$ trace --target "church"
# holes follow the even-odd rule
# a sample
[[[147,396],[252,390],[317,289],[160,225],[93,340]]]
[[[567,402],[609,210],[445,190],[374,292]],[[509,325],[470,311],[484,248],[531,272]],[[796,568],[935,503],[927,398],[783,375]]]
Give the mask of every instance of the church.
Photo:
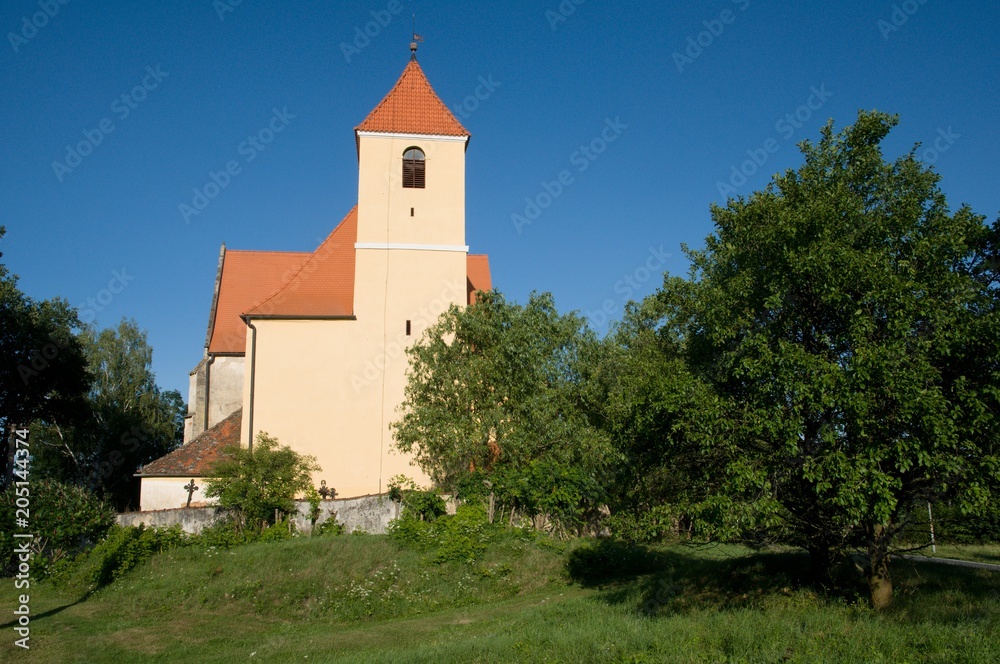
[[[417,61],[414,42],[411,58],[395,85],[355,129],[358,170],[358,201],[314,252],[220,250],[203,358],[191,373],[184,446],[138,470],[141,481],[140,510],[147,511],[205,504],[204,479],[227,445],[250,445],[262,431],[298,452],[315,456],[322,470],[313,479],[317,488],[323,481],[343,498],[383,493],[393,475],[403,474],[426,486],[430,481],[409,457],[394,448],[390,427],[404,398],[408,360],[405,351],[451,305],[470,305],[477,291],[492,288],[488,256],[470,253],[465,240],[465,154],[471,136],[436,94]]]

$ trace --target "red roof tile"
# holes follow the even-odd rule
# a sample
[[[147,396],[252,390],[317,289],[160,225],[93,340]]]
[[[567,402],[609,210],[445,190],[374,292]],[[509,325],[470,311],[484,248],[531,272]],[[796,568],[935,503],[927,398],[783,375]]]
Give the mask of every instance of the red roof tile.
[[[136,474],[140,476],[181,477],[201,477],[210,476],[211,470],[216,463],[224,458],[223,449],[240,444],[242,413],[242,407],[217,424],[178,449],[141,467]]]
[[[478,255],[470,253],[467,257],[467,282],[468,304],[475,304],[475,291],[489,291],[492,287],[491,276],[488,256],[484,254]]]
[[[240,318],[240,314],[254,307],[267,298],[291,278],[312,254],[307,252],[282,252],[225,250],[223,259],[218,297],[213,316],[208,353],[245,354],[247,325]]]
[[[402,133],[459,136],[470,136],[468,132],[455,117],[434,91],[416,60],[412,59],[407,65],[398,81],[386,96],[369,114],[362,123],[355,128],[356,132],[363,131],[386,133]]]
[[[247,308],[242,313],[251,317],[340,316],[352,316],[354,311],[355,247],[357,236],[357,206],[355,206],[308,259],[269,297],[255,306]]]

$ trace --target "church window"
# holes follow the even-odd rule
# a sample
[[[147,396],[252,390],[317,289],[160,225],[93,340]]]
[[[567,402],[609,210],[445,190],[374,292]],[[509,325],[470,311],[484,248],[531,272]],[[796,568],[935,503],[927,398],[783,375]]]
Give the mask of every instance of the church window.
[[[425,188],[425,156],[423,151],[416,147],[410,147],[404,153],[403,158],[402,175],[404,188]]]

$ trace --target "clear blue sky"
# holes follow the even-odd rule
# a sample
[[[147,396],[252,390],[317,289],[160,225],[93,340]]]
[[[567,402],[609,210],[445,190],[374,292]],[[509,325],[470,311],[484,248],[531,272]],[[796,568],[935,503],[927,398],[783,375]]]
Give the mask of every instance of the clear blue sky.
[[[467,153],[467,237],[473,251],[489,253],[496,287],[522,303],[532,290],[553,291],[559,309],[594,314],[606,303],[617,319],[628,296],[640,299],[661,284],[647,266],[682,273],[688,269],[679,244],[700,246],[711,229],[709,203],[723,200],[719,185],[754,154],[763,164],[745,164],[751,175],[734,189],[741,195],[763,187],[773,173],[801,163],[795,142],[814,137],[829,117],[841,128],[862,108],[898,113],[902,118],[888,145],[893,157],[922,142],[953,208],[964,202],[992,220],[1000,210],[1000,128],[997,121],[1000,7],[993,3],[936,0],[823,2],[733,0],[624,3],[590,0],[523,2],[354,2],[193,0],[153,3],[48,0],[50,19],[36,0],[4,0],[0,17],[0,171],[4,260],[32,298],[64,297],[103,327],[131,317],[150,333],[158,384],[187,394],[187,372],[201,358],[220,243],[237,249],[312,250],[357,200],[354,128],[389,89],[407,63],[413,11],[423,39],[418,59],[436,90],[473,135]],[[178,209],[232,159],[242,170],[187,224]],[[263,150],[239,145],[269,125],[274,108],[295,115]],[[511,215],[525,215],[526,198],[548,204],[529,225],[516,229]],[[547,200],[544,185],[566,170],[570,175],[558,196]],[[342,47],[378,18],[357,52]],[[83,141],[98,144],[78,161],[66,152]],[[591,315],[598,332],[607,330],[601,315]],[[593,147],[592,160],[578,150]]]

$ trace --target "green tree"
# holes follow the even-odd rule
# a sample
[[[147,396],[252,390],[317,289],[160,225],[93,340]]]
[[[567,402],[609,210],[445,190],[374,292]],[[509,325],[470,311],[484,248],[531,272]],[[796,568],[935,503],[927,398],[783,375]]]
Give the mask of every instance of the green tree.
[[[738,524],[742,518],[732,509],[720,509],[716,497],[727,493],[718,468],[726,459],[714,442],[724,434],[728,413],[708,382],[687,367],[683,339],[676,327],[666,323],[668,314],[660,297],[650,297],[640,303],[628,303],[622,321],[616,324],[606,339],[599,370],[590,387],[602,396],[594,400],[603,404],[603,423],[621,457],[609,479],[613,534],[623,539],[653,541],[696,532],[714,537],[734,537],[747,534]]]
[[[526,306],[508,303],[498,291],[484,292],[475,304],[465,308],[452,307],[409,349],[410,367],[401,419],[393,425],[396,444],[401,451],[414,454],[418,463],[440,488],[451,491],[464,487],[466,496],[474,495],[473,486],[494,491],[513,508],[530,515],[544,504],[540,494],[557,489],[553,483],[531,486],[536,494],[530,498],[516,488],[521,479],[530,475],[534,464],[579,470],[578,484],[589,484],[591,490],[581,492],[596,510],[602,473],[611,450],[607,437],[592,421],[597,409],[589,402],[586,384],[600,345],[581,317],[574,314],[559,315],[549,294],[532,294]]]
[[[8,448],[10,427],[27,425],[38,418],[68,427],[86,417],[85,397],[91,384],[84,352],[74,331],[81,327],[76,311],[62,299],[36,301],[24,295],[17,287],[17,278],[0,263],[0,436],[4,471],[0,479],[0,488],[9,482],[13,448]],[[0,226],[0,239],[6,230]]]
[[[111,506],[84,489],[48,479],[32,480],[27,487],[10,486],[0,494],[0,522],[5,525],[0,531],[0,573],[5,573],[16,561],[14,554],[16,544],[23,544],[25,540],[16,541],[6,524],[14,524],[17,511],[16,499],[27,498],[30,502],[30,516],[33,535],[29,545],[35,557],[31,564],[34,576],[43,576],[51,570],[51,564],[72,556],[99,541],[114,524],[114,512]]]
[[[711,391],[707,401],[721,417],[710,417],[693,438],[700,451],[694,459],[717,470],[710,493],[697,502],[703,516],[714,514],[722,532],[750,531],[782,522],[792,542],[808,549],[820,582],[831,583],[833,564],[854,546],[865,552],[872,603],[877,609],[889,605],[892,595],[889,555],[918,505],[951,499],[966,512],[982,511],[996,493],[1000,472],[998,433],[1000,355],[996,260],[998,225],[991,227],[965,206],[951,213],[938,186],[939,176],[911,153],[887,163],[879,146],[898,119],[878,112],[861,112],[855,124],[836,135],[828,123],[818,143],[803,142],[804,166],[775,177],[765,190],[711,209],[716,228],[703,250],[687,252],[693,266],[689,280],[669,276],[649,306],[657,311],[656,333],[676,340],[688,372]]]
[[[232,447],[227,450],[227,458],[217,464],[212,470],[213,477],[206,482],[205,496],[218,498],[221,506],[234,512],[241,527],[257,530],[275,522],[275,511],[290,515],[296,511],[295,496],[307,494],[312,487],[311,473],[321,470],[315,458],[308,455],[301,455],[261,431],[252,447]]]
[[[79,337],[93,381],[87,399],[87,416],[70,426],[48,419],[38,420],[33,427],[36,470],[47,476],[78,484],[108,499],[120,510],[138,505],[139,482],[134,476],[137,469],[180,445],[183,438],[183,419],[186,408],[180,394],[175,391],[162,392],[156,384],[152,366],[152,350],[145,333],[134,321],[122,320],[117,327],[98,331],[87,326]]]

